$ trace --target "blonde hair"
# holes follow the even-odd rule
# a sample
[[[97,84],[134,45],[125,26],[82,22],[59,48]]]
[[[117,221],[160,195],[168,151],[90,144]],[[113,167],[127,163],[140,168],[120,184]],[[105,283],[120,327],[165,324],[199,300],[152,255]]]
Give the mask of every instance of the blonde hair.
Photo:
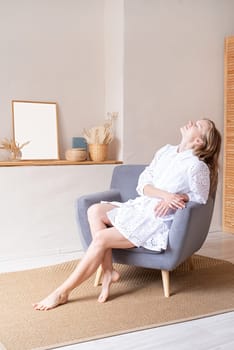
[[[210,194],[214,194],[216,190],[218,181],[218,170],[219,166],[218,162],[221,146],[221,142],[222,138],[220,133],[216,127],[214,122],[212,120],[208,119],[202,119],[208,121],[209,127],[207,132],[203,135],[203,139],[204,143],[196,149],[194,150],[194,154],[201,160],[205,162],[209,168],[210,172]]]

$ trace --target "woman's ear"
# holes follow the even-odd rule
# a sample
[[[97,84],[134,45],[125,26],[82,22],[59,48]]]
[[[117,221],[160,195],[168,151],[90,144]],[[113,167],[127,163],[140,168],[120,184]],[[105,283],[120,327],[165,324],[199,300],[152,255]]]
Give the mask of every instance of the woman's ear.
[[[198,137],[196,137],[194,141],[194,145],[195,147],[199,147],[203,145],[204,144],[204,140],[202,138]]]

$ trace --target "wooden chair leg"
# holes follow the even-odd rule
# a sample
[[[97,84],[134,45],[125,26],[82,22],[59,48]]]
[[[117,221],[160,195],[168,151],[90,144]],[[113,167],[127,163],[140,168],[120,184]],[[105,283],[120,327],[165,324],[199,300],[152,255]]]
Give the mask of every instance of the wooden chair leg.
[[[94,287],[96,287],[101,284],[102,272],[103,272],[102,267],[101,265],[100,265],[97,270],[94,284]]]
[[[192,260],[192,256],[188,258],[189,269],[191,272],[194,268],[193,261]]]
[[[164,295],[165,297],[169,297],[170,296],[170,292],[169,288],[170,290],[169,277],[169,271],[163,270],[161,270],[162,278],[163,285]]]

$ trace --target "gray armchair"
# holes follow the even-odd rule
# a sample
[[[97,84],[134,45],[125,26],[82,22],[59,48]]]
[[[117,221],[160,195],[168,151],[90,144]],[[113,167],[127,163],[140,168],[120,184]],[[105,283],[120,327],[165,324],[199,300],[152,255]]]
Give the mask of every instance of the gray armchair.
[[[113,261],[117,263],[139,266],[147,268],[160,269],[162,274],[163,287],[165,297],[169,297],[170,293],[169,288],[169,272],[176,268],[180,264],[190,257],[200,249],[206,238],[208,233],[213,212],[215,198],[210,197],[205,205],[192,202],[188,202],[185,209],[176,212],[169,234],[169,241],[167,250],[161,253],[158,253],[144,248],[118,249],[113,249]],[[81,241],[84,249],[86,250],[92,239],[87,216],[87,209],[93,204],[102,201],[117,201],[124,202],[131,198],[134,199],[137,195],[136,188],[139,175],[144,169],[146,165],[122,165],[114,167],[110,188],[108,191],[101,192],[80,197],[77,201],[76,212],[76,218],[81,230]]]

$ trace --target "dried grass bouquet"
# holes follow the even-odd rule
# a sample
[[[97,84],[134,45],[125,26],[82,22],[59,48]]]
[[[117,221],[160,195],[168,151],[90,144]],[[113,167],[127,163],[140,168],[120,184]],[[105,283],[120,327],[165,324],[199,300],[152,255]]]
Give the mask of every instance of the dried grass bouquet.
[[[8,140],[7,138],[6,138],[2,140],[0,145],[0,149],[4,149],[8,151],[12,154],[12,158],[15,159],[17,159],[18,156],[21,155],[21,149],[28,144],[29,144],[30,141],[28,141],[24,143],[20,144],[16,141],[13,139]]]
[[[118,116],[118,112],[113,112],[111,113],[107,113],[107,118],[105,123],[101,126],[92,127],[92,128],[83,130],[83,135],[86,140],[88,144],[108,144],[112,141],[114,136],[113,129],[113,125],[115,120]]]

